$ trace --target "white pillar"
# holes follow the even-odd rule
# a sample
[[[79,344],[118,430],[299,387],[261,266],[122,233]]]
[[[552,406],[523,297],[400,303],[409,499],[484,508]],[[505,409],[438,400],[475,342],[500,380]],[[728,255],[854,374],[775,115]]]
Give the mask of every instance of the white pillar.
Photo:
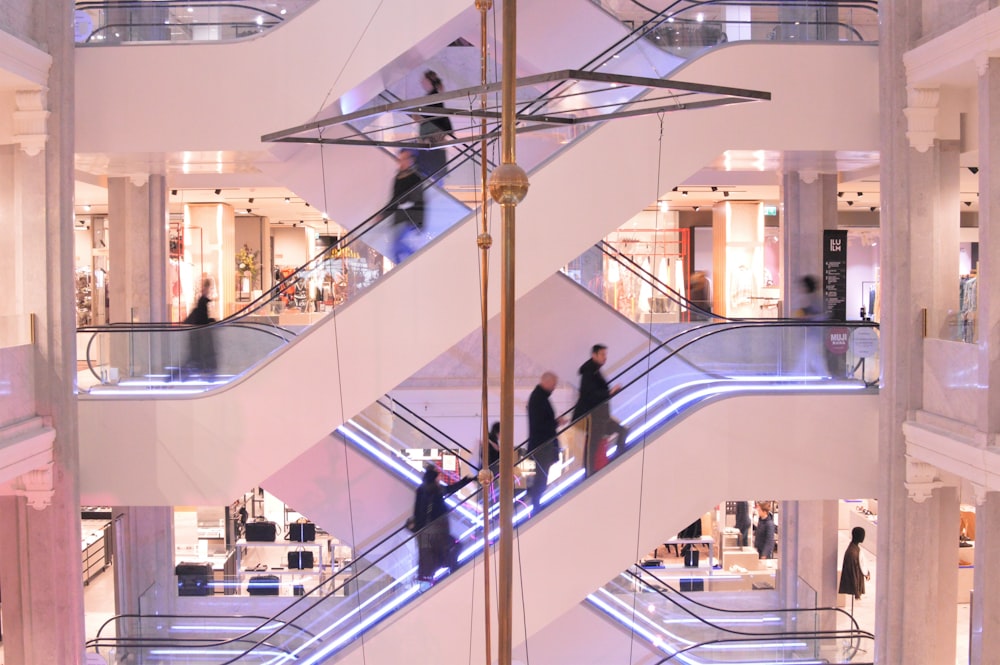
[[[1000,652],[1000,563],[993,549],[1000,551],[1000,492],[988,492],[985,501],[976,509],[975,562],[971,623],[970,665],[987,665],[993,662]]]
[[[65,0],[40,3],[21,0],[5,0],[4,9],[12,16],[24,16],[25,38],[43,46],[53,58],[48,80],[47,106],[51,113],[42,123],[48,135],[40,152],[31,157],[22,149],[4,150],[0,165],[7,166],[0,189],[13,195],[14,228],[22,262],[16,266],[13,288],[15,313],[36,315],[36,334],[33,352],[34,405],[36,414],[49,418],[56,432],[52,484],[54,492],[51,505],[41,510],[28,507],[24,497],[0,497],[0,586],[3,590],[3,641],[5,662],[77,665],[84,660],[84,640],[77,419],[74,380],[76,372],[73,208],[73,80],[74,74],[73,3]]]
[[[784,174],[782,180],[783,207],[781,220],[783,245],[782,250],[783,267],[784,315],[789,316],[794,311],[796,298],[799,292],[797,282],[802,276],[809,275],[816,277],[819,286],[822,282],[823,267],[822,258],[824,229],[837,229],[837,175],[792,171]]]
[[[137,187],[132,178],[108,178],[110,244],[109,277],[111,322],[135,322],[166,321],[166,283],[167,242],[166,233],[167,216],[165,178],[154,174]]]
[[[977,426],[980,431],[995,434],[1000,428],[1000,360],[997,356],[997,331],[1000,326],[1000,229],[1000,190],[993,189],[1000,185],[1000,97],[990,98],[1000,94],[1000,58],[990,58],[985,69],[979,78],[979,186],[980,190],[979,237],[979,272],[977,278],[978,287],[977,334],[979,349],[979,384],[987,387],[980,402]],[[991,164],[994,157],[999,161],[997,165]]]

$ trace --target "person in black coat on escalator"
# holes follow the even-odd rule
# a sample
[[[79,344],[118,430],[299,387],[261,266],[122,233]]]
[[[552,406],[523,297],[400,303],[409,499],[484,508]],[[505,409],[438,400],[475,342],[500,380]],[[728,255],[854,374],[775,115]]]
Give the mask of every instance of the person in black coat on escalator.
[[[624,447],[629,430],[611,417],[609,399],[622,389],[619,385],[609,386],[600,369],[607,362],[607,346],[600,344],[596,344],[592,347],[591,358],[579,367],[580,381],[579,395],[573,411],[573,420],[576,421],[590,414],[586,453],[588,474],[604,467],[606,460],[599,457],[606,452],[607,437],[617,433],[617,445]]]
[[[467,476],[456,482],[449,485],[441,485],[438,481],[439,470],[435,465],[427,464],[421,485],[417,487],[413,516],[409,527],[417,533],[418,557],[418,567],[417,578],[426,581],[433,581],[435,572],[442,567],[453,569],[457,566],[457,554],[456,541],[450,532],[447,507],[445,497],[455,493],[474,480],[473,476]]]

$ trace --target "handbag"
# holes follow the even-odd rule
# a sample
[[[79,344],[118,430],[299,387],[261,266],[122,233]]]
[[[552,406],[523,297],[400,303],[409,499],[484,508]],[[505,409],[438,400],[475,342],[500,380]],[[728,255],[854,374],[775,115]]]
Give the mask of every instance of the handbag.
[[[314,523],[303,520],[289,524],[289,531],[288,540],[296,542],[308,542],[315,541],[316,537],[316,527]]]
[[[287,552],[287,567],[291,570],[312,569],[314,566],[314,552],[304,550],[299,550]]]

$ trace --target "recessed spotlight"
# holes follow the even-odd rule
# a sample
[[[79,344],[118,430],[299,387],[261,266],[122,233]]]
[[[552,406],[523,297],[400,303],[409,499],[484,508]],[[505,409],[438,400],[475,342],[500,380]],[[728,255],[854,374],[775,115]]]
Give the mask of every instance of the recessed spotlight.
[[[968,169],[973,175],[978,174],[980,168],[972,166],[974,167],[968,167]]]
[[[837,197],[840,198],[841,198],[844,196],[844,192],[840,191],[837,192]]]
[[[863,192],[859,192],[861,191],[857,192],[857,197],[860,198],[863,196]]]
[[[304,205],[307,207],[311,207],[309,203],[308,202],[304,202]]]
[[[171,195],[175,196],[178,194],[178,190],[176,189],[172,189],[171,191]]]
[[[972,203],[972,201],[965,201],[963,202],[967,207],[971,207]]]
[[[285,204],[290,203],[290,197],[285,197],[284,200]]]
[[[91,207],[92,208],[90,204],[85,204],[83,207],[84,211],[88,212],[91,211]]]
[[[854,205],[854,201],[853,200],[850,200],[846,201],[846,203],[848,206],[852,206]]]
[[[220,195],[222,190],[220,189],[215,189],[214,191],[215,195]]]
[[[251,214],[252,213],[252,209],[250,208],[246,208],[246,212],[247,214]]]
[[[700,207],[701,206],[693,206],[693,210],[696,212],[699,211]]]
[[[711,186],[711,190],[712,192],[716,192],[718,191],[718,187],[716,186]]]
[[[870,208],[870,212],[874,212],[873,213],[877,211],[877,207],[875,206],[871,206]]]
[[[249,196],[248,201],[249,204],[253,204],[255,199],[253,198],[255,197],[250,197]]]
[[[685,190],[681,192],[682,196],[688,196],[688,192],[689,191]]]
[[[723,191],[723,196],[727,198],[730,196],[730,192],[728,191]]]

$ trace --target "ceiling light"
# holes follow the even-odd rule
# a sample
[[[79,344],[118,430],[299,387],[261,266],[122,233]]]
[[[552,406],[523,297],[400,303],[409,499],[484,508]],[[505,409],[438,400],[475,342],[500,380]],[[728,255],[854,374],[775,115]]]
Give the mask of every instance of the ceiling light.
[[[253,204],[255,199],[253,198],[255,197],[250,197],[249,196],[248,201],[249,204]]]
[[[194,12],[194,8],[190,6],[187,7],[187,12],[192,13]]]
[[[328,220],[329,218],[326,212],[325,212],[323,213],[322,214],[322,219],[324,220]]]
[[[214,191],[215,195],[220,195],[222,190],[220,189],[215,189]]]
[[[728,191],[723,191],[723,196],[727,198],[730,196],[730,192]]]
[[[978,174],[980,168],[972,166],[974,167],[968,167],[968,170],[974,175]]]
[[[304,202],[304,205],[307,207],[311,207],[309,203],[308,202]]]
[[[673,193],[674,192],[678,192],[678,186],[677,188],[676,186],[672,188]]]
[[[290,197],[285,197],[284,200],[285,204],[290,203]]]
[[[971,207],[972,203],[972,201],[965,201],[963,202],[967,207]]]
[[[689,191],[685,190],[681,192],[682,194],[682,196],[688,196],[688,192]]]
[[[693,206],[693,210],[696,212],[699,211],[700,207],[701,206]]]
[[[84,211],[88,211],[87,212],[91,211],[91,205],[89,204],[85,204],[83,207]]]
[[[837,197],[840,198],[841,198],[844,196],[844,192],[840,191],[837,192]]]
[[[258,26],[262,26],[264,21],[264,19],[262,15],[258,15],[255,20],[255,21]]]
[[[250,208],[246,208],[246,212],[247,214],[251,214],[252,213],[252,209]]]
[[[850,200],[846,201],[846,203],[848,206],[852,206],[854,205],[854,201],[853,200]]]
[[[287,9],[286,8],[282,8],[279,13],[283,16],[286,15],[287,11]]]
[[[171,195],[175,196],[178,194],[178,190],[176,189],[172,189],[171,191]]]
[[[863,192],[859,192],[861,191],[857,192],[857,197],[860,198],[863,196]]]
[[[877,208],[876,206],[871,206],[870,208],[870,212],[876,212]]]
[[[716,192],[718,191],[718,187],[716,186],[711,186],[711,190],[712,192]]]

